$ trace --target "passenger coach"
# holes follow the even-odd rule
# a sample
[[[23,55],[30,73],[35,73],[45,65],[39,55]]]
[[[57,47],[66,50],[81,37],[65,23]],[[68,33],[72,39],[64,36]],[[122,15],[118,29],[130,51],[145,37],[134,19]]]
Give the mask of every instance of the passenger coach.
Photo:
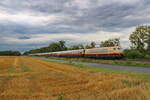
[[[120,46],[115,46],[113,47],[107,47],[95,48],[87,49],[71,50],[63,51],[55,52],[39,53],[33,54],[29,54],[29,56],[46,56],[61,57],[82,57],[97,58],[122,58],[123,56],[123,52]]]

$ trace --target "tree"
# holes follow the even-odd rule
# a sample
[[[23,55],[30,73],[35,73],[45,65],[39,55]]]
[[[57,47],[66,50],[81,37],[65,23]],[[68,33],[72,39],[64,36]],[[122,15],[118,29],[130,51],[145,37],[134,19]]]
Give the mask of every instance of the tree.
[[[79,48],[82,49],[84,49],[84,45],[80,44],[79,43]]]
[[[93,48],[97,45],[96,44],[95,42],[91,42],[91,48]]]
[[[132,48],[136,49],[142,52],[145,51],[150,51],[150,26],[140,26],[138,27],[137,27],[135,31],[130,35],[130,38],[129,38],[132,45]]]
[[[120,39],[118,38],[113,38],[115,39],[111,39],[104,41],[103,40],[100,44],[100,47],[109,47],[116,46],[120,46]]]
[[[91,46],[87,44],[85,47],[86,49],[90,49],[91,47]]]
[[[59,41],[59,44],[61,48],[61,50],[66,50],[67,48],[65,44],[66,42],[64,40],[60,40],[62,41]]]
[[[84,49],[84,46],[81,44],[77,45],[74,45],[68,48],[68,50],[73,50]]]
[[[36,49],[31,50],[24,53],[24,55],[35,53],[39,53],[50,52],[60,51],[67,50],[67,48],[65,44],[65,41],[62,40],[58,42],[53,42],[48,45],[50,46],[43,47]]]
[[[50,52],[61,51],[62,48],[61,47],[59,42],[54,42],[50,44],[49,47],[50,48]]]

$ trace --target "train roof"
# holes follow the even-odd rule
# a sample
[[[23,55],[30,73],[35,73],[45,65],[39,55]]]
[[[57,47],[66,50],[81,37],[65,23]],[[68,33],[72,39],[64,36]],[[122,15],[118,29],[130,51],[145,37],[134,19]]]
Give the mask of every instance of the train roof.
[[[63,51],[51,52],[39,53],[31,54],[29,55],[34,55],[47,54],[56,54],[63,53],[76,52],[81,52],[86,49],[79,49],[77,50],[69,50]],[[110,47],[104,47],[90,48],[86,50],[95,49],[100,49],[113,48],[121,48],[121,46],[114,46]]]
[[[76,52],[80,52],[84,50],[85,49],[80,49],[78,50],[71,50],[63,51],[51,52],[41,53],[37,53],[33,54],[34,55],[47,54],[56,54],[63,53]],[[31,55],[33,55],[31,54],[29,54]]]

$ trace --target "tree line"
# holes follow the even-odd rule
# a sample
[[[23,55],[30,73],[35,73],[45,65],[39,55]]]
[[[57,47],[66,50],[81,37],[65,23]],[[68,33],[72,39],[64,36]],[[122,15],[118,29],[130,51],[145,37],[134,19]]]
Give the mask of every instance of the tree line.
[[[66,46],[66,42],[63,40],[60,41],[51,43],[48,45],[49,46],[38,48],[39,49],[35,49],[25,52],[24,55],[36,53],[52,52],[60,51],[71,50],[86,49],[92,48],[96,47],[96,43],[94,41],[89,44],[85,45],[81,44],[76,45],[72,45],[69,47]],[[110,39],[106,41],[101,42],[100,47],[110,47],[111,46],[120,45],[120,40],[117,38],[113,39]]]
[[[144,26],[140,26],[136,27],[135,31],[130,35],[129,39],[131,43],[130,49],[128,49],[124,50],[124,53],[127,58],[133,58],[131,59],[138,58],[145,58],[150,59],[150,26],[146,25],[142,25]],[[53,52],[59,51],[72,50],[83,49],[87,49],[96,47],[96,43],[94,41],[86,45],[80,44],[76,45],[72,45],[68,47],[66,45],[66,41],[60,40],[62,41],[54,42],[50,43],[48,46],[39,48],[38,49],[34,49],[24,52],[24,55],[35,53]],[[113,39],[109,39],[105,41],[102,41],[99,46],[100,47],[107,47],[116,46],[120,46],[120,40],[119,38],[115,38]],[[0,51],[0,56],[18,56],[22,54],[18,51]]]
[[[0,51],[0,56],[20,56],[22,54],[18,51]]]
[[[129,39],[132,45],[131,44],[130,49],[128,49],[124,50],[124,53],[127,58],[146,58],[150,59],[150,26],[146,25],[142,26],[140,26],[136,27],[135,31],[130,35]],[[61,41],[55,42],[52,43],[45,47],[43,47],[36,49],[31,50],[24,53],[26,55],[32,53],[38,53],[51,52],[60,51],[69,50],[86,49],[93,48],[97,45],[96,44],[94,41],[87,45],[80,44],[78,45],[73,45],[69,47],[66,46],[66,42],[62,40]],[[115,39],[111,39],[104,41],[102,41],[99,46],[100,47],[107,47],[116,46],[120,46],[120,39],[118,38],[113,38]]]

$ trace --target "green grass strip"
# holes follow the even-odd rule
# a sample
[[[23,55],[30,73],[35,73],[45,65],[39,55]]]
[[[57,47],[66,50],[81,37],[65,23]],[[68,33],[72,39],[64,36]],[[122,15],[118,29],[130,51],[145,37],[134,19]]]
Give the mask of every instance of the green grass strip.
[[[31,72],[32,71],[29,67],[25,66],[21,66],[22,71],[27,72]]]
[[[15,73],[20,72],[18,71],[13,67],[9,67],[7,70],[8,73]]]
[[[55,59],[63,60],[72,61],[78,61],[83,62],[98,63],[104,64],[115,65],[125,66],[134,67],[143,67],[150,68],[150,62],[135,61],[130,59],[116,60],[108,60],[96,59],[82,58],[71,58],[57,57],[48,57],[46,58]]]

